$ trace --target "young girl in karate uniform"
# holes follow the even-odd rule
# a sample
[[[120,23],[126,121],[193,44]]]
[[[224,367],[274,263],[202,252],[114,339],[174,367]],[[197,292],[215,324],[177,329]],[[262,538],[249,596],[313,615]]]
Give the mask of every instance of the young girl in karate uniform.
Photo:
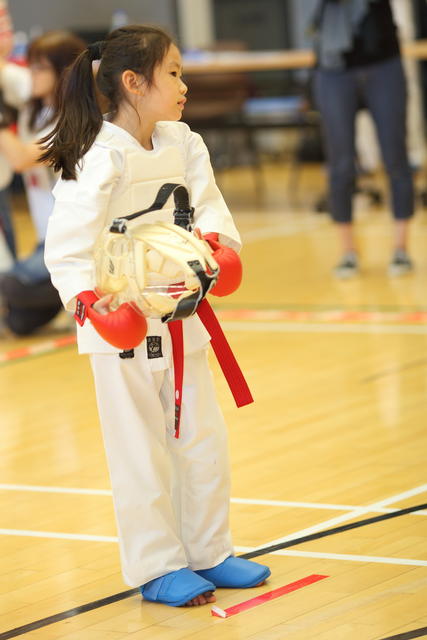
[[[171,335],[167,323],[149,318],[147,337],[134,351],[134,358],[119,357],[121,350],[102,339],[88,318],[78,329],[78,352],[90,354],[98,405],[112,485],[124,580],[131,586],[140,586],[144,599],[174,606],[204,604],[215,601],[215,587],[247,588],[262,584],[270,573],[268,567],[234,556],[229,527],[229,470],[226,428],[218,405],[206,358],[210,335],[196,314],[183,320],[184,372],[180,436],[175,438],[174,417],[174,372]],[[55,205],[48,227],[45,258],[54,283],[66,308],[73,312],[77,301],[82,309],[86,305],[109,320],[111,296],[96,296],[94,249],[100,234],[113,219],[149,207],[163,183],[173,182],[187,186],[195,213],[195,225],[202,234],[214,234],[221,245],[239,251],[241,241],[230,213],[214,181],[208,153],[201,137],[180,121],[186,100],[187,88],[182,79],[182,63],[179,51],[168,35],[156,28],[137,25],[114,30],[106,41],[90,45],[71,68],[64,89],[61,111],[57,126],[46,143],[45,159],[63,175],[54,189]],[[169,201],[162,210],[145,214],[143,222],[174,221]],[[99,90],[109,103],[109,114],[103,118],[97,100]],[[101,60],[94,83],[93,61]]]

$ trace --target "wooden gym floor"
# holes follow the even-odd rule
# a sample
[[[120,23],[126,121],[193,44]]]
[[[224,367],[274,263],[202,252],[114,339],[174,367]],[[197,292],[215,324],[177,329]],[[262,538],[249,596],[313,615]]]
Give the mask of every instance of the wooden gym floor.
[[[362,275],[349,282],[336,281],[329,273],[338,256],[334,230],[326,214],[315,213],[312,206],[324,187],[321,167],[305,168],[290,201],[285,195],[286,168],[275,166],[263,168],[266,190],[262,204],[256,204],[250,169],[234,170],[218,178],[244,238],[245,282],[235,296],[214,302],[255,396],[255,405],[237,410],[214,360],[218,392],[229,427],[232,459],[231,522],[237,554],[261,549],[259,560],[271,566],[272,576],[266,585],[249,591],[217,590],[217,606],[224,610],[293,583],[299,588],[224,619],[211,616],[210,607],[176,609],[144,602],[137,594],[114,598],[128,589],[121,578],[111,497],[88,361],[77,355],[65,314],[50,327],[29,339],[17,339],[4,332],[0,340],[1,458],[1,576],[0,639],[16,637],[49,640],[189,639],[318,640],[376,640],[427,637],[427,297],[427,212],[419,207],[411,229],[411,252],[417,265],[414,274],[391,280],[386,273],[393,233],[387,209],[371,209],[363,198],[357,201],[356,224],[362,259]],[[25,253],[32,241],[26,210],[19,199],[15,203],[20,250]]]

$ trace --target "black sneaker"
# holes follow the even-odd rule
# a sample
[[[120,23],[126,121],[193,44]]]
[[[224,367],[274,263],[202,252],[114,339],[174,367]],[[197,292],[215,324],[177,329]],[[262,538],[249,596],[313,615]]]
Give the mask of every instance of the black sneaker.
[[[405,250],[401,249],[396,249],[389,265],[388,271],[389,275],[393,277],[403,275],[408,273],[413,270],[413,263],[408,255]]]
[[[346,279],[351,278],[359,274],[358,266],[358,262],[357,255],[353,252],[349,252],[344,254],[342,258],[333,271],[335,276],[340,279]]]

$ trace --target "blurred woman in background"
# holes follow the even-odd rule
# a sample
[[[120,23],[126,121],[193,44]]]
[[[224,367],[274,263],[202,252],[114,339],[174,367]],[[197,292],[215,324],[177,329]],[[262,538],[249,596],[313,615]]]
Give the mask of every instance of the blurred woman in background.
[[[51,31],[40,36],[30,44],[28,52],[28,69],[21,68],[4,60],[0,61],[0,85],[6,103],[19,110],[16,135],[9,127],[10,121],[6,111],[0,121],[0,151],[6,158],[13,170],[22,174],[30,212],[36,235],[36,245],[31,255],[24,259],[15,261],[14,266],[0,279],[0,289],[3,299],[4,312],[3,321],[10,330],[19,335],[27,335],[50,321],[61,309],[59,298],[50,281],[49,275],[44,263],[43,253],[47,222],[55,202],[51,192],[56,177],[51,169],[38,161],[41,151],[37,142],[54,128],[58,111],[58,87],[63,72],[86,47],[85,43],[75,35],[66,31]]]
[[[332,216],[338,227],[343,256],[334,271],[338,278],[347,278],[358,274],[358,255],[354,239],[352,201],[356,179],[355,117],[358,109],[367,108],[373,117],[391,190],[391,205],[395,223],[394,251],[389,266],[389,274],[393,276],[405,274],[412,270],[413,265],[407,251],[409,221],[414,211],[414,191],[412,174],[408,159],[406,140],[406,81],[401,61],[398,37],[389,0],[319,0],[313,23],[317,61],[314,82],[316,103],[321,115],[328,164],[330,205]]]

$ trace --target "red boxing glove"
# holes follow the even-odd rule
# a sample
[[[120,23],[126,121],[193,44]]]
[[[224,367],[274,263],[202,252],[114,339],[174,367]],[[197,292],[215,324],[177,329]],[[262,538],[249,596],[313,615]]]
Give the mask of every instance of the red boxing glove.
[[[228,295],[237,290],[241,283],[242,277],[242,264],[239,255],[232,248],[222,245],[218,241],[218,233],[208,233],[203,235],[203,239],[207,241],[210,246],[213,250],[213,256],[219,266],[220,270],[219,276],[216,283],[209,293],[220,297]]]
[[[147,331],[147,323],[143,314],[135,309],[130,303],[122,303],[117,310],[102,314],[96,311],[92,306],[99,298],[94,291],[87,290],[80,293],[77,297],[76,311],[74,317],[81,327],[87,318],[89,318],[94,327],[101,337],[115,347],[124,350],[130,350],[138,346],[145,338]]]

